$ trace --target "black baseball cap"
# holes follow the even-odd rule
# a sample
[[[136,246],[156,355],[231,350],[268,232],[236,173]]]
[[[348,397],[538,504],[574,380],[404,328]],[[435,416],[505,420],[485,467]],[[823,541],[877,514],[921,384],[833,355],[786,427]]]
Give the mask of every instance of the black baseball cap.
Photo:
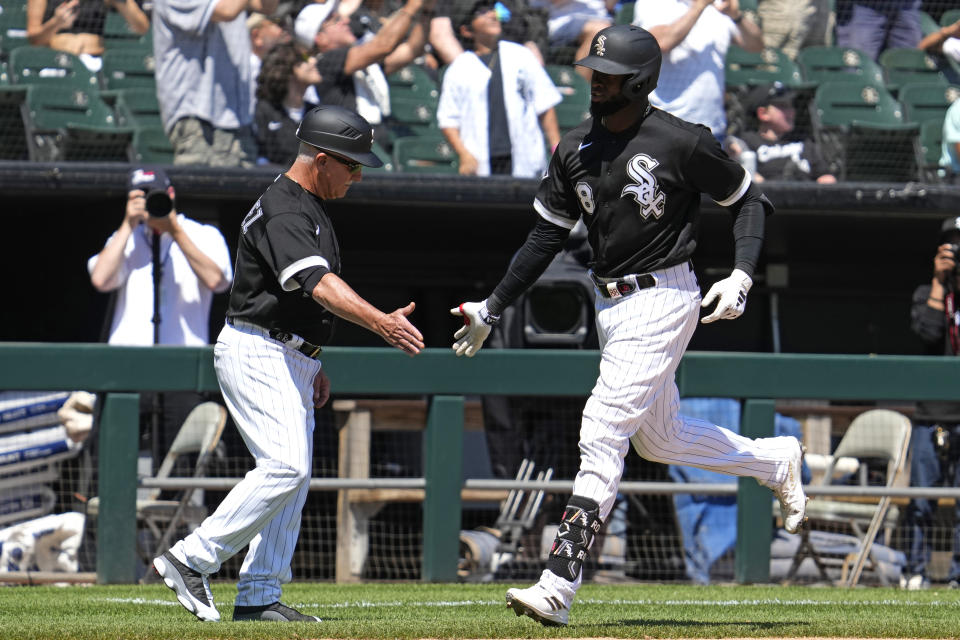
[[[941,225],[940,237],[940,241],[943,242],[947,241],[952,234],[960,234],[960,217],[952,217],[944,220]]]
[[[129,172],[128,179],[128,191],[139,189],[147,193],[155,191],[165,191],[171,186],[171,182],[165,172],[159,168],[148,168],[142,167],[133,169]]]
[[[781,82],[775,82],[756,86],[747,93],[744,102],[746,109],[751,113],[755,112],[759,107],[764,107],[776,103],[792,103],[796,94],[790,87]]]

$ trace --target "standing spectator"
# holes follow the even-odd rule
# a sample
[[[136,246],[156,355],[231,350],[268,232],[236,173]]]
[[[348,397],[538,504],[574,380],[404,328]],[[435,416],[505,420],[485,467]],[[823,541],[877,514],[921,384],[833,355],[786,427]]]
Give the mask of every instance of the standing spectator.
[[[792,60],[796,58],[800,50],[805,47],[830,45],[832,38],[832,13],[830,0],[759,0],[757,4],[757,15],[763,27],[763,41],[765,47],[780,50]]]
[[[562,101],[562,97],[537,59],[525,46],[500,39],[501,25],[493,5],[489,0],[480,0],[467,6],[457,21],[460,33],[467,45],[467,51],[453,62],[444,74],[437,115],[438,125],[459,157],[459,174],[466,175],[504,174],[519,177],[538,177],[547,169],[546,144],[553,150],[560,138],[554,106]]]
[[[331,333],[335,315],[380,335],[387,343],[413,356],[423,348],[423,337],[406,317],[414,311],[414,302],[386,314],[365,301],[340,276],[340,249],[324,203],[344,196],[352,183],[362,180],[362,167],[382,165],[372,150],[372,127],[356,114],[340,107],[322,106],[309,111],[298,128],[299,149],[296,161],[267,188],[241,224],[237,263],[237,281],[231,292],[226,320],[214,351],[214,364],[223,395],[236,424],[256,464],[197,528],[152,562],[181,605],[201,620],[216,621],[221,619],[209,589],[208,576],[217,572],[225,561],[248,546],[239,577],[232,620],[318,622],[317,618],[281,604],[282,585],[292,578],[291,560],[300,532],[301,514],[310,485],[316,408],[324,406],[329,396],[330,382],[321,366],[320,353]]]
[[[531,0],[531,7],[547,9],[548,19],[547,23],[550,52],[547,52],[547,61],[551,62],[551,57],[560,54],[560,59],[567,61],[571,59],[565,55],[566,51],[573,50],[573,60],[578,60],[587,55],[590,43],[598,31],[613,24],[611,15],[615,0]],[[589,81],[590,77],[588,70],[579,67],[575,69]]]
[[[942,151],[939,163],[948,173],[948,177],[952,182],[960,173],[960,100],[955,100],[947,110],[944,119],[942,134]]]
[[[882,51],[889,48],[915,48],[921,40],[922,34],[920,19],[921,0],[837,0],[836,45],[842,47],[855,48],[876,60]]]
[[[251,69],[251,109],[255,109],[257,100],[256,95],[257,84],[264,57],[275,45],[286,42],[290,42],[292,38],[292,33],[284,28],[279,20],[275,20],[276,16],[269,17],[257,12],[251,12],[248,17],[246,22],[251,44],[251,55],[250,59]]]
[[[228,167],[251,167],[256,161],[256,145],[252,130],[251,84],[253,80],[251,65],[251,43],[246,24],[246,9],[268,14],[276,10],[278,0],[156,0],[153,13],[154,50],[157,90],[164,128],[174,148],[174,164]]]
[[[232,282],[232,267],[226,242],[217,227],[197,222],[178,212],[175,190],[163,170],[138,167],[129,173],[125,213],[120,226],[107,240],[102,250],[88,260],[87,267],[92,284],[99,292],[114,292],[108,344],[142,346],[157,344],[168,345],[202,346],[209,343],[210,310],[214,294],[225,292]],[[165,449],[164,444],[170,441],[191,409],[206,398],[194,392],[141,394],[141,413],[146,422],[156,418],[155,433],[143,435],[151,441],[146,448],[153,448],[155,458]],[[154,266],[160,271],[159,292],[155,291]]]
[[[274,47],[265,57],[258,82],[255,120],[260,159],[269,163],[289,166],[296,156],[298,145],[296,130],[305,113],[316,105],[303,100],[307,88],[321,81],[315,57],[295,43],[282,43]]]
[[[781,180],[814,180],[819,183],[835,183],[836,179],[822,156],[818,147],[812,140],[802,140],[793,136],[795,120],[795,95],[788,87],[778,82],[755,87],[746,95],[745,104],[748,114],[756,118],[756,128],[739,134],[739,138],[744,144],[744,148],[734,150],[740,154],[736,159],[745,165],[744,158],[752,158],[755,166],[747,166],[753,175],[753,181],[758,184],[766,179]]]
[[[633,24],[645,28],[657,39],[663,54],[663,67],[656,89],[650,95],[651,104],[687,121],[706,125],[720,141],[725,137],[727,124],[724,106],[725,78],[725,56],[731,42],[750,52],[760,52],[763,47],[762,34],[758,26],[740,11],[738,0],[637,0]]]
[[[142,8],[142,0],[27,0],[27,37],[31,45],[43,46],[77,55],[92,72],[97,73],[102,67],[102,57],[105,47],[103,34],[108,10],[114,10],[121,14],[133,32],[144,35],[150,27],[149,18]]]
[[[930,283],[918,286],[912,296],[911,327],[924,343],[926,355],[960,356],[960,316],[957,309],[960,280],[958,269],[957,245],[960,241],[960,218],[949,218],[942,223],[939,241],[933,263],[933,276]],[[960,486],[960,402],[929,401],[918,403],[913,418],[913,427],[910,446],[911,456],[910,484],[914,487]],[[929,533],[934,524],[937,499],[913,498],[908,505],[905,516],[907,567],[900,586],[912,590],[929,587],[928,571],[932,546]],[[951,588],[960,588],[960,500],[954,504],[955,525],[952,531],[952,556],[947,580]]]
[[[318,66],[323,80],[316,88],[316,98],[308,94],[307,99],[319,103],[343,106],[358,113],[373,125],[380,125],[390,112],[389,88],[385,76],[407,65],[423,52],[429,15],[420,13],[425,0],[407,0],[403,7],[393,12],[372,38],[359,42],[350,27],[350,19],[337,12],[337,0],[327,0],[323,3],[312,3],[305,6],[295,20],[295,36],[299,45],[315,50],[318,54]],[[386,135],[378,135],[377,140],[384,140]]]

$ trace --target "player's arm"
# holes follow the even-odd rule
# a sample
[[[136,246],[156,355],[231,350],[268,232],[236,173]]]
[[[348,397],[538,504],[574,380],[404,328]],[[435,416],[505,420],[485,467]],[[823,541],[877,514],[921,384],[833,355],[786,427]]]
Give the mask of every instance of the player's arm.
[[[407,318],[414,310],[415,306],[413,302],[390,313],[384,313],[366,301],[350,287],[347,283],[334,273],[327,271],[312,289],[312,298],[331,312],[340,317],[380,335],[387,343],[412,355],[419,353],[424,347],[423,336]]]
[[[458,355],[473,356],[481,347],[492,327],[497,322],[502,311],[511,304],[541,276],[556,255],[563,247],[573,225],[568,228],[549,221],[541,217],[512,261],[506,273],[489,297],[481,302],[466,302],[451,310],[451,314],[464,317],[464,325],[454,335],[456,341],[453,346]]]

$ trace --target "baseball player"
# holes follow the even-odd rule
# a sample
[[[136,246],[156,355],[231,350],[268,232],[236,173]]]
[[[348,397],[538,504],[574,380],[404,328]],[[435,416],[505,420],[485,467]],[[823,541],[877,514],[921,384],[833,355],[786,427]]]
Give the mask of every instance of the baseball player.
[[[736,318],[742,314],[761,248],[765,217],[774,207],[752,183],[750,174],[724,154],[708,128],[688,123],[648,105],[648,94],[657,84],[662,52],[649,32],[629,24],[604,28],[593,38],[589,55],[576,63],[592,70],[591,118],[564,136],[539,187],[533,206],[540,217],[506,273],[487,300],[464,303],[450,312],[465,319],[453,346],[458,355],[475,355],[502,311],[540,276],[579,219],[584,221],[594,256],[590,273],[596,287],[596,322],[601,348],[600,375],[584,409],[580,435],[581,464],[571,496],[540,580],[531,588],[507,590],[507,606],[546,625],[564,625],[581,579],[581,568],[596,533],[612,508],[630,443],[643,458],[670,464],[683,464],[756,479],[778,497],[785,529],[796,534],[803,520],[806,502],[800,479],[802,449],[796,437],[749,439],[712,424],[679,415],[674,372],[696,326],[700,306],[718,305],[702,322]],[[734,215],[735,264],[731,274],[713,285],[703,300],[689,259],[695,247],[700,197],[705,192]]]
[[[334,106],[319,106],[306,113],[297,130],[298,156],[286,173],[280,175],[253,206],[241,224],[234,284],[230,296],[225,324],[215,347],[215,368],[224,399],[256,465],[201,525],[152,562],[166,585],[175,591],[179,602],[202,621],[220,620],[209,589],[208,575],[218,571],[223,562],[250,544],[240,571],[233,620],[319,621],[280,603],[281,585],[291,579],[290,565],[311,476],[314,410],[328,400],[330,382],[321,367],[321,347],[330,337],[335,315],[378,333],[388,343],[414,356],[424,347],[422,335],[406,318],[414,309],[414,302],[387,314],[370,305],[340,278],[340,250],[323,201],[344,196],[352,183],[362,180],[362,166],[379,167],[382,163],[372,151],[372,131],[369,123],[353,111]]]

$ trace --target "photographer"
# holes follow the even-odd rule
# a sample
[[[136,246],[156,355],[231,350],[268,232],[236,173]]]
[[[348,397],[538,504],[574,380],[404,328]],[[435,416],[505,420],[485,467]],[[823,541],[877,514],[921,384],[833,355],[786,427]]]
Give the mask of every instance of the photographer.
[[[957,261],[960,256],[960,218],[949,218],[943,222],[934,263],[933,277],[930,284],[918,286],[913,295],[911,313],[911,328],[925,342],[927,355],[960,355],[960,314],[957,309],[960,274]],[[910,447],[912,454],[910,483],[914,487],[960,486],[960,403],[956,402],[920,402],[916,409]],[[937,503],[935,499],[912,499],[907,509],[905,521],[906,535],[907,567],[900,586],[912,590],[927,588],[929,584],[927,570],[931,555],[930,531],[933,526]],[[953,555],[947,580],[951,588],[960,587],[960,526],[953,526]],[[960,525],[960,503],[955,507],[955,523]]]
[[[150,345],[155,344],[200,346],[209,344],[209,317],[213,294],[226,291],[232,282],[232,267],[226,242],[218,228],[191,220],[176,210],[175,191],[165,173],[159,169],[136,168],[129,173],[125,215],[119,227],[108,239],[102,250],[88,260],[87,266],[92,284],[99,292],[113,292],[112,313],[108,342],[114,345]],[[163,432],[171,438],[191,408],[201,400],[196,394],[169,394],[164,394],[165,407],[161,407]],[[146,399],[149,394],[141,394],[143,412],[156,412],[156,405]],[[160,447],[162,443],[152,442],[153,447]]]

